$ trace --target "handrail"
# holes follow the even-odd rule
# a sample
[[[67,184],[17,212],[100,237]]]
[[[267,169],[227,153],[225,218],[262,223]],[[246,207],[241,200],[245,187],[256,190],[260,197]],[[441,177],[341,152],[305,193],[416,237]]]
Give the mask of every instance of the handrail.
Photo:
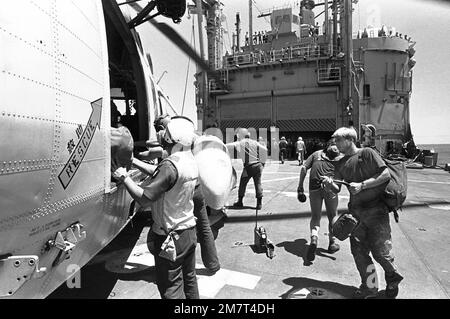
[[[267,63],[279,62],[280,61],[302,60],[314,59],[322,57],[329,57],[332,52],[336,52],[336,49],[332,50],[332,44],[321,45],[317,44],[301,45],[300,44],[280,49],[267,51],[260,50],[259,52],[247,52],[224,56],[224,68],[239,67],[243,65]]]

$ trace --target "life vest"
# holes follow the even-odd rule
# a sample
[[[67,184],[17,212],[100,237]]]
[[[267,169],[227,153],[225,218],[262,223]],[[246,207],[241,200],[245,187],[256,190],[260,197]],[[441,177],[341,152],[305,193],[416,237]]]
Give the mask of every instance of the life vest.
[[[166,192],[156,201],[152,203],[152,215],[154,222],[152,229],[156,234],[165,235],[170,231],[187,229],[195,226],[196,224],[193,213],[194,204],[193,203],[193,196],[198,177],[198,171],[197,164],[191,151],[183,151],[174,153],[165,159],[171,162],[176,167],[178,174],[178,178],[174,186]]]

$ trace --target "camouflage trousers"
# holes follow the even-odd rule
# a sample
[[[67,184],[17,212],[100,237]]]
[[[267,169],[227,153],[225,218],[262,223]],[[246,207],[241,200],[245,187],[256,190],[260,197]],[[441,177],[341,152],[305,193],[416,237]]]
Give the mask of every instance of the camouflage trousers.
[[[377,281],[375,267],[369,254],[371,253],[373,257],[381,266],[384,269],[386,277],[391,275],[397,270],[394,264],[394,256],[392,252],[392,242],[389,215],[384,207],[373,207],[375,208],[357,209],[352,209],[352,213],[361,221],[350,238],[351,251],[361,278],[362,283],[372,288]],[[385,209],[385,213],[381,212]]]

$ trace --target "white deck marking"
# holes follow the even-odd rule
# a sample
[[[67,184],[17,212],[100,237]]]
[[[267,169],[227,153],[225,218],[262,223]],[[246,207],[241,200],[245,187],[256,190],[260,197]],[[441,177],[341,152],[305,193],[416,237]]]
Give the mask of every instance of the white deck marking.
[[[297,192],[290,192],[284,191],[286,192],[279,192],[279,194],[284,195],[288,197],[292,197],[296,198],[297,196]],[[345,199],[349,199],[349,196],[347,195],[339,195],[339,198]],[[255,190],[250,188],[251,189],[246,190],[247,193],[255,194]],[[272,193],[277,191],[269,190],[263,190],[263,193]],[[303,193],[308,196],[309,196],[309,193],[307,192]]]
[[[127,263],[138,264],[143,265],[147,267],[151,267],[155,266],[155,263],[153,255],[149,252],[147,244],[142,244],[134,247],[133,251],[131,252],[130,256],[127,261]]]
[[[286,172],[270,171],[263,171],[264,176],[266,174],[281,174],[294,175],[299,176],[299,173]]]
[[[225,285],[229,285],[243,288],[251,290],[255,288],[261,278],[262,277],[225,269],[220,269],[217,273],[212,276],[199,275],[204,267],[202,264],[196,264],[197,274],[197,278],[200,295],[209,298],[214,298],[217,294]],[[134,247],[128,258],[122,254],[127,252],[126,249],[101,256],[94,263],[102,262],[105,261],[105,269],[114,273],[125,273],[127,274],[142,271],[155,265],[154,257],[148,250],[147,244],[142,244]]]
[[[435,184],[441,184],[450,185],[450,182],[439,182],[435,181],[419,180],[412,180],[408,179],[408,182],[426,183]]]
[[[260,276],[257,276],[229,270],[225,269],[220,269],[217,273],[212,276],[197,275],[198,286],[200,295],[209,298],[214,298],[225,285],[230,285],[247,289],[251,290],[255,289],[256,286],[261,278]],[[201,265],[197,263],[196,268],[199,269],[205,268]]]
[[[96,264],[101,261],[105,261],[105,269],[110,272],[115,273],[121,273],[126,274],[139,272],[151,267],[155,266],[154,257],[148,250],[147,244],[141,244],[136,246],[135,246],[129,255],[127,255],[128,249],[124,249],[114,252],[105,255],[95,261]]]
[[[268,180],[262,180],[262,183],[273,182],[287,180],[299,179],[299,177],[297,176],[293,177],[288,177],[276,179]]]
[[[447,204],[436,204],[434,205],[428,205],[429,207],[433,209],[446,210],[450,210],[450,204],[446,205]]]

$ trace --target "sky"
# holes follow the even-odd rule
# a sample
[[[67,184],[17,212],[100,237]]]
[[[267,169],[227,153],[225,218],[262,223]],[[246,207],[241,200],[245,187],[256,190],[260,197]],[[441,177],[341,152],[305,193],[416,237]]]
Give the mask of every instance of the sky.
[[[361,0],[354,5],[353,28],[355,32],[368,24],[393,27],[400,33],[406,34],[417,42],[415,58],[417,63],[413,70],[413,88],[410,105],[412,133],[417,144],[450,144],[450,13],[450,3],[442,1],[420,0]],[[196,121],[195,93],[193,84],[196,66],[186,55],[149,23],[138,27],[146,50],[152,56],[155,78],[159,79],[164,72],[160,84],[178,111]],[[229,49],[233,31],[236,13],[240,11],[242,35],[248,30],[248,0],[222,0],[224,13],[227,18],[223,25],[229,31],[225,36],[225,47]],[[256,18],[258,14],[273,8],[298,3],[298,0],[253,0],[253,31],[270,30],[269,18]],[[199,51],[197,17],[186,14],[179,25],[173,24],[170,19],[157,17],[157,21],[168,23],[189,43]],[[192,37],[193,22],[195,26],[195,38]],[[205,49],[207,44],[205,39]]]

